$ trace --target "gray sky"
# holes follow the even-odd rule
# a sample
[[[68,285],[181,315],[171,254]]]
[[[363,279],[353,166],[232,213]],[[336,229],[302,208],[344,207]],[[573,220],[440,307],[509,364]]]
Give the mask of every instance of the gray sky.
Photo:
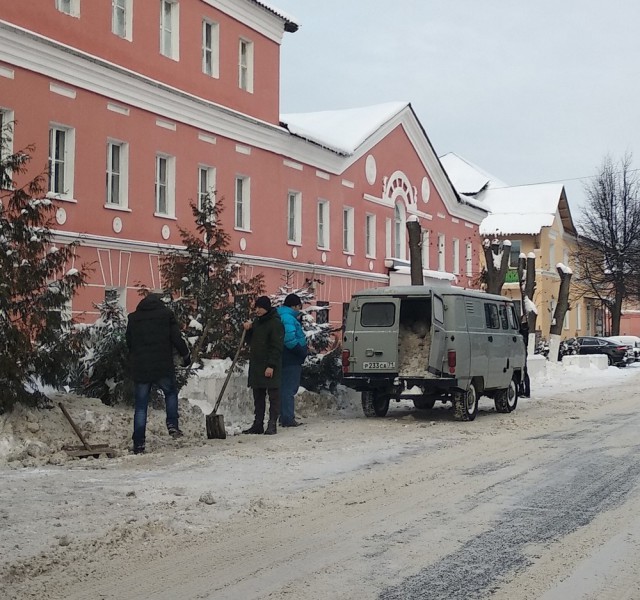
[[[307,112],[363,106],[397,100],[410,101],[439,156],[452,150],[510,185],[555,181],[565,183],[574,220],[584,203],[583,181],[570,180],[596,174],[606,153],[617,160],[626,152],[634,153],[633,167],[640,165],[640,0],[269,0],[270,4],[297,18],[302,27],[295,34],[285,34],[282,49],[281,112]]]

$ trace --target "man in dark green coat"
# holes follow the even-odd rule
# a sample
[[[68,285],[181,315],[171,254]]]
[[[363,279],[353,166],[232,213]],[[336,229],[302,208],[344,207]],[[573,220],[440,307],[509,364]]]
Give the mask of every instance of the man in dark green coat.
[[[279,392],[281,377],[281,364],[284,339],[284,328],[276,310],[271,305],[270,299],[266,296],[259,296],[255,302],[255,308],[256,318],[243,324],[244,328],[247,332],[246,339],[250,346],[248,385],[253,392],[255,417],[253,425],[242,433],[271,435],[277,433],[276,425],[280,409],[280,397]],[[267,393],[269,397],[269,418],[266,431],[264,427],[264,421]]]

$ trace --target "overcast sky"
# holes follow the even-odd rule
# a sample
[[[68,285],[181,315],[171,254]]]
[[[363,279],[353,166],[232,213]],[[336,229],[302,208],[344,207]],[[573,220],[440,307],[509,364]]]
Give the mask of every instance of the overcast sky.
[[[281,112],[305,112],[356,107],[397,100],[410,101],[439,156],[453,151],[511,185],[553,181],[565,182],[569,203],[575,220],[584,204],[583,181],[570,181],[596,174],[606,153],[617,160],[626,152],[634,153],[633,167],[640,165],[640,0],[269,0],[270,4],[295,17],[302,27],[294,34],[285,34],[282,47]]]

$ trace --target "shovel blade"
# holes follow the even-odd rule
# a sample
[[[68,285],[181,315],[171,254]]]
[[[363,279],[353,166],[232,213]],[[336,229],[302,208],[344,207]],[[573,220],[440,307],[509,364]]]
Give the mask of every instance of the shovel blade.
[[[223,415],[219,414],[213,413],[206,415],[206,430],[208,439],[226,439],[226,432],[224,424],[224,419]]]

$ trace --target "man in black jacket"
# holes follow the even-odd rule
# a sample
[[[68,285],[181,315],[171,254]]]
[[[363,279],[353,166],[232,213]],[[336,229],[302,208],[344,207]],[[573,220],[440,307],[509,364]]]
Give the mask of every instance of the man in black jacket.
[[[139,302],[135,312],[129,314],[126,335],[126,340],[130,355],[131,369],[134,382],[134,396],[135,400],[133,441],[135,454],[144,453],[148,402],[152,384],[156,384],[163,392],[166,406],[166,424],[170,435],[174,438],[182,437],[178,424],[178,399],[173,356],[173,350],[176,349],[182,358],[184,366],[188,366],[190,362],[189,350],[181,334],[175,317],[169,308],[165,306],[160,295],[152,293]]]

